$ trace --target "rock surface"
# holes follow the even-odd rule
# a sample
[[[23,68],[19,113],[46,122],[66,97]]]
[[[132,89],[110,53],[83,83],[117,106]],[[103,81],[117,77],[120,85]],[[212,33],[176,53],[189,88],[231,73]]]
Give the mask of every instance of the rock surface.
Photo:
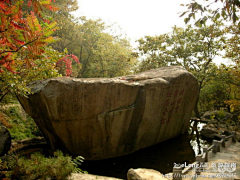
[[[164,177],[164,175],[157,171],[152,169],[148,169],[141,168],[137,169],[129,169],[128,173],[127,174],[127,180],[166,180],[168,179]]]
[[[168,67],[150,70],[136,75],[112,78],[91,78],[87,79],[81,78],[60,77],[39,81],[33,82],[30,86],[33,92],[28,98],[22,97],[18,98],[25,110],[35,121],[53,150],[60,149],[73,155],[80,155],[89,160],[95,160],[125,155],[135,151],[161,142],[174,137],[187,131],[189,124],[189,119],[198,95],[198,83],[195,77],[183,68],[176,66]]]
[[[204,119],[209,120],[213,119],[222,120],[227,120],[232,119],[233,115],[230,113],[224,111],[216,110],[214,111],[209,111],[205,112],[201,118],[202,120],[206,120]]]
[[[70,177],[69,176],[68,180],[123,180],[121,179],[111,177],[101,176],[89,174],[84,174],[72,173]]]
[[[236,118],[230,113],[219,110],[214,110],[216,111],[209,111],[205,113],[204,114],[200,119],[208,123],[202,128],[201,132],[200,132],[202,137],[207,139],[214,140],[212,139],[220,140],[221,138],[221,134],[228,136],[232,134],[233,130],[234,131],[236,132],[237,140],[240,141],[240,135],[239,137],[240,131],[240,121]]]
[[[11,145],[11,136],[9,132],[6,127],[1,124],[3,123],[0,123],[0,156],[2,156],[7,153],[10,149]]]
[[[44,154],[49,154],[51,150],[46,141],[45,138],[41,137],[33,137],[35,138],[31,138],[20,140],[14,140],[13,139],[11,148],[9,152],[10,154],[27,155],[27,156],[33,153],[38,151],[43,153]]]

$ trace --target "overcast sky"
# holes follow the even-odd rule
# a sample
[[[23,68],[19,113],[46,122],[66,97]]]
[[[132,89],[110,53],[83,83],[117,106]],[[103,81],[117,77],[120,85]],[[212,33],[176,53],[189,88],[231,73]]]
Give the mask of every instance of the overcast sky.
[[[84,16],[95,19],[100,18],[105,22],[116,23],[122,28],[123,32],[127,34],[127,37],[134,41],[138,39],[147,35],[153,36],[163,34],[171,31],[171,27],[175,25],[180,26],[184,26],[184,19],[179,17],[179,12],[184,12],[185,8],[180,6],[180,4],[186,4],[190,2],[190,0],[78,0],[79,10],[73,13],[77,16]]]
[[[124,34],[126,32],[127,37],[131,39],[131,43],[134,48],[138,45],[135,42],[135,41],[147,35],[151,36],[158,35],[165,33],[171,32],[173,26],[175,25],[183,27],[185,26],[184,19],[179,17],[181,13],[187,9],[179,4],[187,4],[191,2],[191,0],[78,0],[79,9],[75,12],[73,14],[78,17],[82,16],[86,16],[87,18],[96,19],[101,18],[105,22],[110,24],[115,23],[122,28]],[[227,62],[227,60],[223,60],[222,58],[218,58],[214,60],[218,65],[222,62]]]

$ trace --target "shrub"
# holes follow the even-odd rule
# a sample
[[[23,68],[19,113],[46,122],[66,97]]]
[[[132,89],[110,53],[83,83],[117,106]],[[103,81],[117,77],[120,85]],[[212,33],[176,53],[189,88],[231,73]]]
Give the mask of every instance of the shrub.
[[[220,119],[224,119],[226,117],[226,113],[222,110],[219,110],[217,113],[218,118]]]
[[[41,136],[42,135],[39,129],[33,119],[24,112],[19,104],[4,108],[1,112],[5,114],[5,121],[9,122],[8,123],[8,129],[11,135],[12,139],[20,140],[28,138],[32,138],[37,136]],[[6,122],[3,123],[6,124]]]
[[[10,165],[12,170],[8,173],[7,177],[16,180],[26,180],[24,179],[33,180],[46,180],[46,178],[50,178],[52,180],[65,180],[71,173],[76,172],[83,172],[82,170],[78,168],[78,166],[83,160],[83,158],[79,156],[79,157],[74,160],[69,156],[64,156],[62,152],[58,151],[54,153],[55,157],[49,157],[47,158],[38,152],[31,155],[30,158],[22,157],[18,158],[20,157],[15,156],[14,161],[16,162],[8,164]]]

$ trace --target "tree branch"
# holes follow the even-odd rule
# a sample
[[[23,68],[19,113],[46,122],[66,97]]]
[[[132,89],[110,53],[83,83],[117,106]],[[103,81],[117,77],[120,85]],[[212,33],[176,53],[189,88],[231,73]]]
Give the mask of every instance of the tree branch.
[[[0,32],[1,33],[5,32],[9,29],[6,29],[1,31]]]
[[[1,96],[0,101],[0,103],[3,99],[10,91],[9,90]]]
[[[26,46],[36,41],[38,38],[35,38],[35,39],[26,43],[18,48],[19,49],[14,50],[4,51],[0,53],[0,55],[4,53],[13,52],[11,53],[17,52],[22,48],[25,46]]]

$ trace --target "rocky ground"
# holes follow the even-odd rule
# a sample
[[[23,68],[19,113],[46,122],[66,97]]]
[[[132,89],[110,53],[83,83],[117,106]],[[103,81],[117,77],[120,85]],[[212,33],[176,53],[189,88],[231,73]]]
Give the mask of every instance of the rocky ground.
[[[240,141],[240,123],[239,114],[231,114],[227,112],[221,111],[207,111],[201,118],[201,122],[205,122],[207,124],[202,128],[201,132],[201,136],[206,139],[209,140],[214,140],[212,139],[220,140],[221,138],[221,134],[226,135],[231,135],[233,131],[236,131],[238,141]]]

